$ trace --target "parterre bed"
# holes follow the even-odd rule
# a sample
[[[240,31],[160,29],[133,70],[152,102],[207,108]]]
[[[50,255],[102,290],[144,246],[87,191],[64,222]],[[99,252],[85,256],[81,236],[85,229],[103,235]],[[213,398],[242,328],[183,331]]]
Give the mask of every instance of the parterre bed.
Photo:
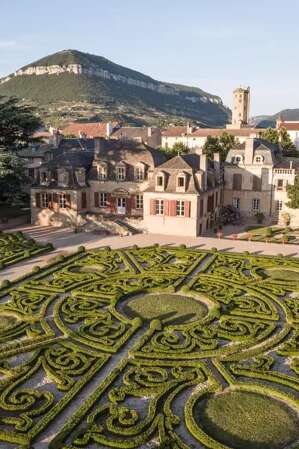
[[[44,448],[46,444],[50,449],[109,448],[154,448],[160,444],[173,449],[205,448],[220,449],[282,449],[299,447],[299,277],[270,276],[271,270],[290,273],[299,271],[299,259],[283,257],[259,257],[247,254],[208,252],[193,249],[154,246],[140,249],[136,247],[122,250],[103,249],[90,252],[82,250],[64,258],[23,280],[17,287],[5,286],[0,290],[0,316],[5,324],[0,327],[0,448]],[[172,322],[165,314],[164,298],[184,301],[184,296],[200,302],[203,312],[191,319]],[[144,295],[145,302],[152,293],[158,298],[156,316],[152,307],[138,309],[139,317],[130,316],[123,312],[134,298]],[[47,430],[51,436],[46,443],[42,443]],[[140,311],[147,314],[143,321],[140,316]],[[181,306],[178,311],[184,318],[184,311]],[[101,373],[108,373],[100,381]]]

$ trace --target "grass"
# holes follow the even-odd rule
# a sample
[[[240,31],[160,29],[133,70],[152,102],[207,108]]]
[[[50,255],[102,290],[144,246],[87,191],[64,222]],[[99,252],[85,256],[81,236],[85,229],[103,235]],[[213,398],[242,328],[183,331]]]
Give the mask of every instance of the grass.
[[[291,409],[281,402],[270,397],[254,393],[236,391],[217,395],[210,396],[204,400],[199,402],[194,415],[198,424],[206,433],[214,438],[218,441],[234,449],[282,449],[294,441],[299,437],[299,422],[292,409]]]
[[[8,328],[12,327],[16,323],[17,319],[13,316],[2,314],[0,316],[0,332],[3,331]]]
[[[299,279],[299,271],[292,270],[286,269],[267,269],[269,270],[264,270],[265,274],[270,277],[274,279],[285,280],[283,281],[292,280],[298,281]]]
[[[207,307],[197,300],[190,297],[173,294],[149,294],[151,295],[141,296],[131,300],[124,306],[124,312],[131,318],[138,316],[145,321],[149,321],[155,319],[159,319],[170,324],[179,324],[201,319],[207,314]]]

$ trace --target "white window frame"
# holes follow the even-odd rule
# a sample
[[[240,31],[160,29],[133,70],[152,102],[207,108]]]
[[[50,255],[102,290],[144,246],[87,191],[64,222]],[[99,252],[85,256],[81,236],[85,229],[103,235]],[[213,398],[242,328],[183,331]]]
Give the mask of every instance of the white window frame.
[[[106,192],[100,192],[99,197],[99,206],[102,207],[107,207],[108,200],[108,196]]]
[[[41,208],[48,208],[49,206],[49,197],[48,193],[42,192],[41,195]]]
[[[58,202],[59,208],[65,209],[67,205],[66,196],[66,194],[64,193],[59,193],[58,196]]]
[[[164,185],[164,179],[163,175],[157,175],[156,179],[156,183],[157,187],[163,187]],[[161,181],[161,184],[159,184],[158,180],[161,179],[162,183]]]
[[[283,207],[283,201],[281,200],[276,200],[276,209],[277,211],[281,211]]]
[[[118,166],[116,169],[116,173],[117,177],[116,175],[118,181],[124,181],[126,178],[126,168],[123,166]]]
[[[158,199],[156,200],[155,201],[155,211],[156,215],[164,215],[164,200],[162,199]]]
[[[253,198],[252,201],[252,210],[254,211],[258,211],[256,212],[260,211],[260,199],[258,198]]]
[[[263,157],[259,155],[260,156],[256,156],[255,158],[255,162],[259,164],[263,163]]]
[[[137,194],[136,197],[136,209],[143,209],[143,195],[141,194]]]
[[[138,181],[143,181],[144,179],[144,169],[141,167],[135,167],[135,180]]]
[[[232,203],[233,207],[237,208],[235,209],[240,209],[240,198],[238,197],[233,197],[232,199]]]
[[[99,166],[98,175],[98,180],[102,181],[107,179],[107,167],[103,166]]]
[[[179,177],[178,175],[177,182],[177,187],[180,188],[185,188],[185,176],[181,175]],[[180,181],[182,178],[183,182],[181,186],[180,184]]]
[[[176,203],[176,216],[185,216],[185,201],[183,200],[177,200]]]

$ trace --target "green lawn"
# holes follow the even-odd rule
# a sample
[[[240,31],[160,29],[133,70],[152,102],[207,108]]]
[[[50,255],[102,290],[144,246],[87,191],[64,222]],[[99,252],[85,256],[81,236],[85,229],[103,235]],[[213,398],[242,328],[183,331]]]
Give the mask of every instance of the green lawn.
[[[172,294],[151,294],[132,299],[125,306],[124,310],[128,315],[130,317],[139,317],[147,321],[155,319],[160,319],[168,323],[174,324],[185,323],[203,318],[207,313],[207,307],[199,301],[190,297]]]
[[[292,409],[281,402],[267,396],[261,395],[255,393],[234,391],[211,396],[204,400],[199,402],[195,412],[195,418],[198,424],[206,433],[222,443],[234,449],[282,449],[294,441],[299,437],[299,421]]]

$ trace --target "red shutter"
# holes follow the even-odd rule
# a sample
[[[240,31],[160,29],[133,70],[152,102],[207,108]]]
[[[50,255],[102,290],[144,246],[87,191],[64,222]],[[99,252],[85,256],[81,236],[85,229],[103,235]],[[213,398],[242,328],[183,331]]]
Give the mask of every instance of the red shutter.
[[[82,192],[81,195],[81,205],[82,209],[86,209],[87,207],[87,197],[86,192]]]
[[[170,214],[170,201],[166,200],[164,200],[164,214],[165,216],[169,216]]]
[[[169,206],[169,215],[172,216],[176,216],[176,200],[169,201],[170,205]]]
[[[99,207],[99,192],[94,192],[94,203],[95,207]]]
[[[39,208],[41,207],[40,193],[36,193],[35,196],[36,207]]]
[[[70,194],[66,194],[66,207],[69,208],[71,207],[71,198]]]
[[[156,215],[156,201],[154,199],[150,199],[150,215]]]
[[[109,194],[108,195],[108,203],[110,207],[110,211],[111,213],[115,213],[116,211],[116,207],[115,203],[116,199],[111,196],[113,195]]]
[[[131,209],[136,209],[136,196],[134,195],[132,195],[130,199],[131,201]]]
[[[185,201],[184,204],[184,213],[185,217],[190,217],[190,205],[191,205],[190,201]]]

